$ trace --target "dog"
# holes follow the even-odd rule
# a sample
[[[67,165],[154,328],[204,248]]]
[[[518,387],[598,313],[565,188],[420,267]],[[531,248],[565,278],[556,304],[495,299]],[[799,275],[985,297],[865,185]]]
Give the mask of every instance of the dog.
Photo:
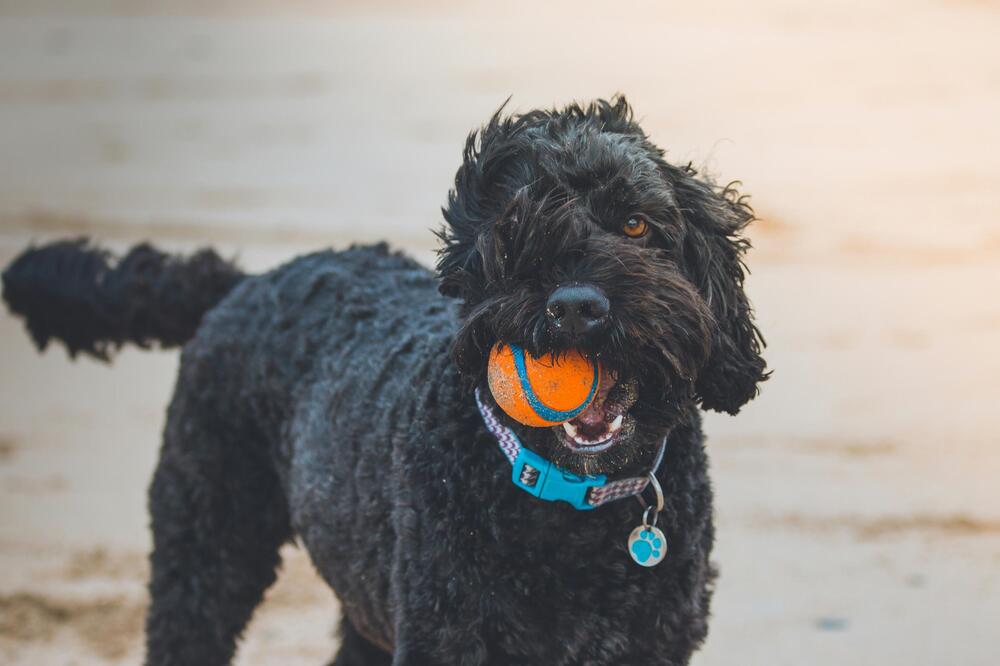
[[[500,110],[469,138],[445,207],[436,274],[383,244],[306,255],[263,275],[247,275],[209,249],[179,258],[140,244],[119,260],[83,239],[27,249],[3,274],[4,299],[22,318],[39,349],[58,339],[70,352],[107,360],[123,343],[184,347],[149,497],[153,538],[146,662],[150,666],[228,665],[245,626],[277,572],[281,545],[297,539],[343,606],[337,666],[685,664],[705,639],[714,579],[712,495],[699,409],[737,413],[769,375],[744,285],[745,228],[754,213],[734,187],[719,187],[687,166],[672,166],[641,129],[624,97],[516,114]],[[578,350],[603,368],[600,392],[585,412],[563,425],[529,428],[508,418],[491,397],[486,376],[488,355],[497,342],[540,357]],[[629,546],[633,528],[643,544]]]

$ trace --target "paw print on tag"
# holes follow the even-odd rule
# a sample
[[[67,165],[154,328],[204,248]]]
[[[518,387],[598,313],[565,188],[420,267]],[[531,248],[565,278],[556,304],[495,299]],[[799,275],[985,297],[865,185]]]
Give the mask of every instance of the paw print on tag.
[[[650,530],[643,530],[640,534],[640,538],[632,544],[632,551],[634,558],[640,562],[644,562],[651,557],[659,557],[659,550],[662,544],[661,540],[655,537]]]
[[[654,526],[639,526],[632,531],[628,543],[629,554],[636,563],[645,567],[652,567],[659,563],[666,554],[666,541],[662,532]]]

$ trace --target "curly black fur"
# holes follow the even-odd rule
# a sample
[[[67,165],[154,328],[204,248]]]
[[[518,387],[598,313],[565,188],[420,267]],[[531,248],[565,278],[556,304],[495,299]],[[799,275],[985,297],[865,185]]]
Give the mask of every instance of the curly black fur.
[[[336,665],[531,664],[685,664],[706,635],[712,584],[712,496],[698,406],[734,412],[754,395],[764,373],[760,341],[743,288],[741,231],[753,215],[736,193],[697,179],[693,169],[669,165],[636,124],[624,100],[495,118],[470,138],[445,213],[438,277],[383,245],[309,255],[262,276],[246,277],[206,314],[185,350],[150,496],[154,540],[147,664],[228,664],[241,631],[275,574],[280,544],[297,537],[342,602],[345,617]],[[628,424],[609,451],[595,456],[566,447],[559,428],[527,428],[508,421],[525,442],[571,469],[628,475],[645,473],[660,442],[667,440],[666,461],[657,474],[667,499],[660,523],[670,542],[668,558],[653,570],[635,566],[625,551],[626,538],[641,516],[635,501],[618,501],[589,512],[534,499],[510,483],[510,467],[481,421],[470,391],[484,387],[485,355],[496,342],[522,344],[535,354],[581,348],[614,374]],[[546,298],[558,285],[582,281],[605,293],[612,308],[600,333],[571,336],[546,322]],[[36,338],[62,337],[72,349],[94,349],[96,340],[147,342],[166,329],[48,325],[46,305],[20,305]],[[638,241],[621,234],[622,222],[637,214],[653,231]],[[97,267],[81,271],[92,285],[106,264],[86,254]],[[37,288],[22,280],[17,294]]]
[[[120,261],[114,262],[110,253],[89,244],[85,238],[58,242],[24,251],[2,274],[3,297],[12,313],[23,316],[36,346],[43,351],[53,337],[63,342],[72,357],[81,352],[106,361],[112,351],[128,341],[146,348],[155,340],[165,347],[179,346],[192,337],[204,313],[218,302],[243,277],[242,273],[211,250],[202,250],[187,258],[171,257],[144,243],[135,247]]]

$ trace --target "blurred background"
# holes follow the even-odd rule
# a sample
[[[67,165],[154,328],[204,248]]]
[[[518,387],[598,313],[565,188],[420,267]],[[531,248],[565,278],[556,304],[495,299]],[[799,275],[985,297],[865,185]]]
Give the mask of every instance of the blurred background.
[[[1000,351],[1000,4],[988,0],[845,2],[610,3],[600,9],[573,2],[195,2],[0,0],[0,259],[4,264],[28,243],[89,234],[118,249],[145,238],[176,251],[211,244],[252,270],[264,270],[303,252],[386,238],[428,265],[434,260],[435,228],[467,134],[509,97],[512,111],[626,93],[647,131],[675,163],[692,161],[722,181],[741,180],[757,211],[748,283],[775,376],[737,418],[708,415],[706,426],[717,494],[719,579],[710,636],[694,664],[831,664],[1000,664]],[[123,351],[111,368],[86,360],[70,364],[61,348],[38,357],[18,321],[0,314],[0,662],[10,664],[139,664],[148,542],[145,496],[177,362],[177,353]],[[300,550],[289,547],[283,575],[252,623],[240,652],[239,664],[320,664],[333,653],[337,605]]]

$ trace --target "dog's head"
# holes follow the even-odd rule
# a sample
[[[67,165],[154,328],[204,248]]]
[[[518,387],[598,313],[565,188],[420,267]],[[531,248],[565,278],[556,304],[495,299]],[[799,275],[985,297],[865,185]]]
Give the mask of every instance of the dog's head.
[[[500,109],[483,129],[470,134],[447,206],[438,265],[441,293],[462,299],[461,322],[453,352],[461,372],[483,388],[489,350],[498,342],[518,344],[535,356],[575,347],[599,362],[604,372],[602,388],[591,407],[568,424],[551,428],[514,427],[526,443],[548,454],[558,464],[580,473],[612,472],[655,451],[663,437],[695,401],[705,408],[734,413],[756,394],[758,383],[766,378],[760,338],[743,288],[744,270],[741,258],[748,245],[740,233],[754,215],[733,188],[718,188],[697,176],[693,168],[669,165],[635,121],[624,97],[592,104],[504,117]]]

